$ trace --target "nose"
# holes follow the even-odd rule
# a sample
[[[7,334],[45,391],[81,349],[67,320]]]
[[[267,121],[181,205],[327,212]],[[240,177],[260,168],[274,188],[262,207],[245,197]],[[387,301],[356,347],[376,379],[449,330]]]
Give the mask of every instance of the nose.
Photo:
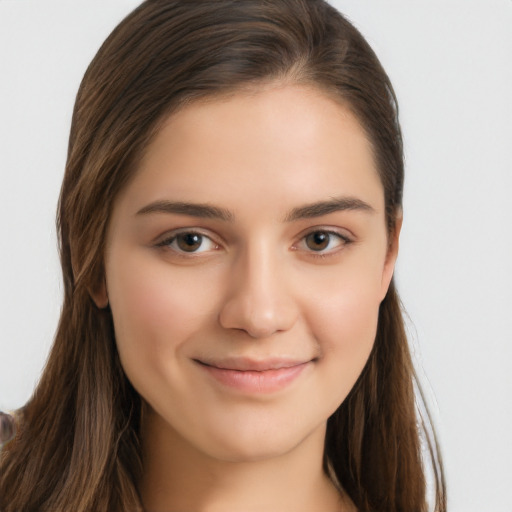
[[[298,307],[294,298],[293,292],[287,282],[285,263],[276,258],[271,248],[260,247],[248,250],[238,256],[233,265],[230,277],[230,285],[219,315],[219,321],[222,327],[246,332],[251,338],[262,338],[269,337],[276,333],[289,330],[295,323],[298,317]]]

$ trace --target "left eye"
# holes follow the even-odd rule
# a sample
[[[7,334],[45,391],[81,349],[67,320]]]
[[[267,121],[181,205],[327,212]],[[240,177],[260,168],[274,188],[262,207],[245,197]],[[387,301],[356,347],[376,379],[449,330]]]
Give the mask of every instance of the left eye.
[[[216,249],[218,245],[208,237],[202,234],[194,232],[183,232],[177,234],[172,237],[167,239],[158,245],[169,247],[177,252],[186,253],[200,253]]]
[[[342,236],[341,234],[330,231],[319,230],[307,234],[301,241],[302,248],[314,252],[330,252],[350,242],[347,238]]]

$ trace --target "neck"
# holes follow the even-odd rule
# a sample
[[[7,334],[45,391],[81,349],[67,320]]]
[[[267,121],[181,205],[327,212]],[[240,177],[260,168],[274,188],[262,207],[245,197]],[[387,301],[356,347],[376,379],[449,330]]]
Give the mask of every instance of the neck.
[[[141,495],[147,512],[173,511],[202,512],[225,512],[230,511],[259,512],[263,511],[298,512],[338,512],[352,510],[323,470],[323,449],[325,433],[325,425],[315,431],[298,446],[286,453],[258,460],[243,461],[229,461],[216,459],[196,449],[154,413],[147,413],[143,430],[144,475],[140,487]]]

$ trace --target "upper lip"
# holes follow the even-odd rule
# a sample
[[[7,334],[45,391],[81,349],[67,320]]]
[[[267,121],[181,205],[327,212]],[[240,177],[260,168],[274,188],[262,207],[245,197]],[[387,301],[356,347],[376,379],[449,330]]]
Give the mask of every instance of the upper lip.
[[[313,359],[300,359],[275,357],[261,360],[246,358],[225,358],[217,360],[213,360],[195,359],[198,363],[220,369],[243,371],[263,371],[274,370],[293,367],[310,362]]]

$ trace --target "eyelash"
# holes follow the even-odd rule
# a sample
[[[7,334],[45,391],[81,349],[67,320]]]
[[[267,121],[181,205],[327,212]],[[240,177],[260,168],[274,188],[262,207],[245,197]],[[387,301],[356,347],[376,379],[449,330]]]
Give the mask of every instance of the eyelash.
[[[203,245],[202,242],[206,239],[210,241],[215,247],[215,249],[218,249],[220,244],[217,243],[209,236],[200,231],[192,229],[190,229],[171,233],[172,234],[156,244],[156,247],[168,248],[174,252],[177,256],[188,258],[193,257],[197,257],[196,255],[207,251],[186,251],[171,247],[172,244],[177,240],[180,235],[197,236],[201,237],[201,246]]]
[[[309,231],[300,237],[299,241],[293,246],[293,250],[297,250],[297,246],[302,243],[306,244],[307,237],[317,234],[322,234],[337,238],[339,241],[339,247],[334,248],[327,251],[323,250],[317,251],[310,249],[306,251],[309,257],[325,259],[336,255],[348,245],[354,241],[347,236],[337,231],[330,229],[317,227]]]
[[[292,250],[299,251],[299,244],[305,244],[309,236],[317,234],[322,234],[337,238],[340,243],[340,248],[331,249],[327,251],[323,249],[316,251],[312,249],[303,250],[308,253],[308,256],[316,258],[326,258],[335,255],[346,246],[354,241],[347,236],[331,229],[314,228],[301,236],[298,241],[292,246]],[[218,249],[220,245],[212,239],[212,237],[198,230],[190,229],[173,233],[161,241],[155,244],[156,247],[167,248],[174,252],[177,255],[184,258],[197,257],[196,255],[209,251],[208,249],[201,251],[186,251],[170,246],[177,240],[180,235],[198,236],[201,237],[201,245],[206,238],[214,246],[214,250]],[[329,239],[329,244],[332,242]]]

